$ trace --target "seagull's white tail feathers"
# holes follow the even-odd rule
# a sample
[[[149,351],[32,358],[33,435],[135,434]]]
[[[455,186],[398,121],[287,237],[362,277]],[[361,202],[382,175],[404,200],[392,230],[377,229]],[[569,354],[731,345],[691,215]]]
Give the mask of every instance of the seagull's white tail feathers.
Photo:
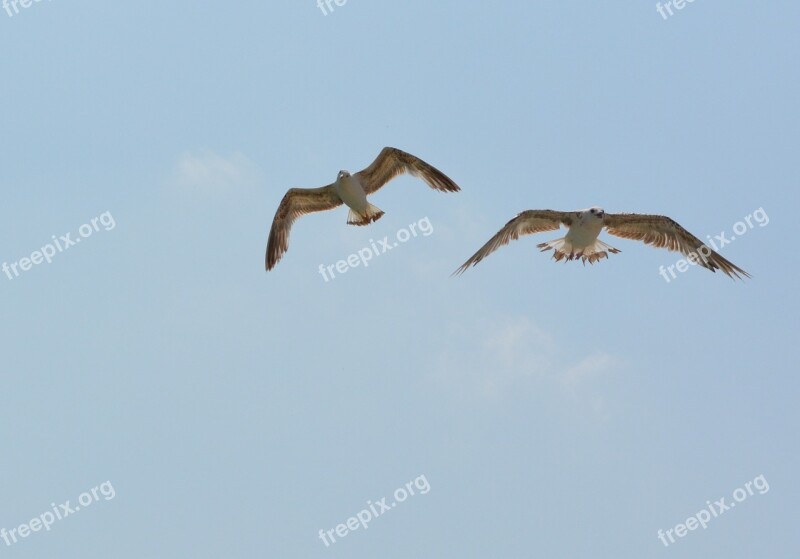
[[[581,249],[576,249],[571,242],[565,237],[542,243],[536,246],[543,251],[554,250],[553,258],[557,261],[563,260],[568,261],[579,259],[585,264],[587,261],[591,264],[604,258],[608,258],[608,252],[617,253],[621,251],[597,239],[592,245]]]
[[[375,206],[368,203],[367,207],[362,214],[355,211],[352,208],[349,210],[347,223],[353,225],[362,226],[367,225],[377,220],[384,215],[384,212]]]

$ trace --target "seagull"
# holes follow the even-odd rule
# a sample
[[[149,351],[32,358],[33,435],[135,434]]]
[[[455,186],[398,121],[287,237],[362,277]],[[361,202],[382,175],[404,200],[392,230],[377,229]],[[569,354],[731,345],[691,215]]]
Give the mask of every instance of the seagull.
[[[607,214],[602,208],[594,207],[588,209],[570,212],[547,210],[532,210],[524,211],[511,220],[452,275],[459,275],[482,260],[498,248],[523,235],[558,230],[562,224],[569,230],[564,237],[538,244],[542,252],[553,250],[553,259],[569,261],[579,259],[585,264],[588,260],[590,264],[608,257],[608,252],[617,253],[621,251],[597,239],[604,226],[609,234],[628,239],[638,240],[655,247],[681,252],[688,260],[714,272],[718,269],[733,279],[752,276],[732,263],[710,248],[668,216],[629,213],[617,214]]]
[[[385,213],[367,201],[367,195],[374,193],[395,177],[407,172],[414,176],[421,178],[433,189],[445,192],[457,192],[461,190],[451,179],[429,164],[415,156],[394,147],[385,147],[368,167],[354,174],[344,170],[339,171],[336,181],[324,187],[307,189],[293,188],[287,191],[276,212],[270,232],[266,252],[265,264],[267,272],[274,268],[288,248],[288,241],[290,229],[295,220],[305,214],[333,209],[344,203],[350,208],[347,223],[352,225],[363,226],[378,220]]]

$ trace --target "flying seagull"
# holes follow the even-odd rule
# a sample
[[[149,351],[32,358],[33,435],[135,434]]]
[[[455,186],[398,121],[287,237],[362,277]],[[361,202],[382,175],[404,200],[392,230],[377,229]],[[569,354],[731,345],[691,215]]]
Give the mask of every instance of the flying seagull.
[[[619,237],[636,240],[658,247],[680,252],[692,261],[714,272],[718,269],[733,278],[751,277],[748,273],[735,265],[707,246],[669,217],[658,215],[632,214],[606,214],[602,208],[594,207],[585,210],[566,212],[547,210],[528,210],[519,214],[509,222],[453,274],[460,274],[476,264],[498,248],[523,235],[558,230],[562,224],[569,230],[564,237],[536,245],[543,251],[554,250],[553,259],[569,261],[579,259],[585,264],[588,260],[590,264],[608,257],[608,252],[617,253],[621,251],[597,239],[604,226],[608,233]]]
[[[457,192],[461,189],[448,177],[437,169],[415,156],[396,148],[385,147],[374,161],[366,168],[354,174],[344,170],[340,171],[335,182],[324,187],[307,189],[291,188],[284,196],[276,212],[268,239],[265,262],[267,271],[273,269],[288,248],[288,241],[290,229],[295,220],[305,214],[333,209],[344,203],[350,208],[347,224],[362,226],[378,220],[385,213],[367,201],[367,195],[374,193],[395,177],[406,172],[423,179],[431,188],[445,192]]]

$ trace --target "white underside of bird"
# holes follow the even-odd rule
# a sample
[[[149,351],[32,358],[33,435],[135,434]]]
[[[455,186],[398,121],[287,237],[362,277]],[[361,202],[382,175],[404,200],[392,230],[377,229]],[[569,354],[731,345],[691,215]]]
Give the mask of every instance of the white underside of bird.
[[[358,177],[342,171],[333,186],[337,195],[341,200],[349,209],[347,223],[355,225],[365,225],[377,220],[385,213],[372,204],[367,201],[367,195],[364,187]]]
[[[536,246],[543,251],[554,250],[553,258],[557,261],[564,259],[568,260],[581,259],[584,263],[587,261],[592,263],[603,258],[608,258],[608,252],[617,253],[621,251],[598,239],[603,227],[602,219],[596,218],[589,209],[579,211],[581,217],[570,225],[567,234],[563,237],[541,243]]]

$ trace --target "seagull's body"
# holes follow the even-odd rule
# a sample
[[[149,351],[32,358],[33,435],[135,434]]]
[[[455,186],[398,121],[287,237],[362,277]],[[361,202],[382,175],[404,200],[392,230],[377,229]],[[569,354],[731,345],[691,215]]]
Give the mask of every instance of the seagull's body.
[[[576,212],[576,219],[569,228],[563,240],[559,239],[551,242],[553,246],[549,246],[543,250],[554,249],[554,254],[573,254],[578,257],[592,261],[607,256],[603,248],[610,248],[613,252],[618,250],[606,246],[597,239],[603,227],[602,219],[598,219],[596,213],[591,209]],[[597,254],[597,258],[592,257]]]
[[[334,190],[341,200],[346,205],[358,215],[365,216],[368,205],[366,193],[359,180],[345,171],[341,171],[334,185]]]
[[[583,210],[564,212],[549,210],[528,210],[519,214],[509,222],[454,273],[460,274],[476,264],[498,248],[523,235],[558,230],[563,224],[568,230],[564,237],[536,245],[543,251],[554,250],[553,258],[557,261],[564,259],[568,261],[577,259],[591,263],[608,257],[608,252],[619,254],[619,250],[598,239],[603,227],[610,234],[624,238],[639,240],[657,247],[680,251],[692,261],[714,272],[718,269],[732,278],[750,277],[747,272],[730,262],[707,246],[669,217],[658,215],[632,214],[607,214],[602,208],[593,207]]]
[[[452,180],[437,169],[417,157],[396,148],[385,147],[372,164],[358,173],[352,174],[345,170],[340,171],[335,182],[324,187],[308,189],[293,188],[288,191],[282,200],[277,211],[270,231],[265,260],[266,269],[271,270],[277,263],[288,248],[288,239],[291,226],[296,219],[304,214],[332,209],[344,204],[350,209],[347,224],[363,226],[378,220],[385,212],[368,202],[367,196],[375,192],[396,176],[406,172],[421,178],[433,189],[446,192],[456,192],[461,190]]]
[[[367,195],[364,186],[358,176],[353,176],[347,171],[342,170],[339,174],[336,181],[333,185],[334,191],[341,201],[352,210],[348,213],[348,224],[359,225],[366,225],[380,218],[385,213],[367,201]]]

